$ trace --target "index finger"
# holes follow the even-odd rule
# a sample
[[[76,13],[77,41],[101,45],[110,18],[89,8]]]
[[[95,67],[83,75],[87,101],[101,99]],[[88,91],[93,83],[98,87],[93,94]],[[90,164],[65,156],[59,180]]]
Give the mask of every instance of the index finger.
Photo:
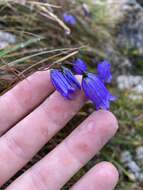
[[[13,125],[16,123],[30,112],[44,100],[53,90],[52,83],[51,85],[49,71],[38,71],[40,72],[36,72],[32,75],[26,79],[22,81],[12,89],[3,95],[0,99],[0,135],[1,135]]]

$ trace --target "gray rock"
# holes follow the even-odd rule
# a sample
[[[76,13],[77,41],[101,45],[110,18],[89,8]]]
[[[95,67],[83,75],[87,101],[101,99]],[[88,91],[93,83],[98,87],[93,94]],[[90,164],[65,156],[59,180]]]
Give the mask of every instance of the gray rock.
[[[143,77],[139,76],[127,75],[129,76],[123,75],[119,75],[116,80],[117,81],[117,85],[120,90],[130,90],[131,93],[130,93],[129,97],[134,100],[141,99],[143,98]]]
[[[105,50],[106,53],[107,51],[107,57],[109,57],[114,67],[114,75],[116,76],[122,73],[123,74],[127,74],[131,73],[132,69],[135,65],[136,64],[136,60],[137,58],[139,63],[143,58],[143,1],[141,0],[115,0],[106,0],[105,2],[107,9],[108,14],[109,12],[109,24],[111,20],[111,26],[115,28],[116,30],[116,35],[113,44],[108,45],[108,46]],[[132,55],[131,54],[134,50],[138,56],[135,59],[131,56],[128,57],[128,54]],[[124,55],[126,51],[127,55]],[[139,89],[142,91],[140,86]]]
[[[141,160],[142,162],[143,158],[143,146],[141,146],[137,148],[136,151],[136,156],[137,160]]]
[[[127,166],[135,176],[137,178],[139,178],[141,169],[137,164],[135,161],[130,161],[132,162],[128,162],[127,165]]]
[[[129,0],[125,2],[124,2],[122,6],[125,7],[126,5],[126,10],[125,8],[121,10],[122,12],[125,16],[121,23],[121,27],[119,30],[119,34],[117,38],[117,42],[120,48],[134,49],[138,50],[138,53],[142,55],[143,53],[143,7],[135,0]]]
[[[130,152],[128,151],[123,151],[121,155],[121,159],[122,163],[126,164],[127,163],[131,162],[132,160],[132,156]]]
[[[12,44],[16,42],[16,36],[10,33],[6,32],[0,31],[0,49],[2,49],[6,47],[10,44]]]

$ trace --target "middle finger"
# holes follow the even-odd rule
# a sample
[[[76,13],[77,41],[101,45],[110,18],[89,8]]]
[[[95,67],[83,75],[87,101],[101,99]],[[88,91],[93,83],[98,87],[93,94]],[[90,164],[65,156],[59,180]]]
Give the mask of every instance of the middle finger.
[[[0,145],[1,149],[0,154],[0,166],[1,170],[0,175],[0,186],[2,185],[20,169],[41,149],[43,145],[61,129],[76,113],[80,109],[84,102],[84,97],[82,93],[77,94],[75,100],[69,101],[66,100],[60,95],[55,91],[48,99],[30,114],[4,135],[0,140]]]

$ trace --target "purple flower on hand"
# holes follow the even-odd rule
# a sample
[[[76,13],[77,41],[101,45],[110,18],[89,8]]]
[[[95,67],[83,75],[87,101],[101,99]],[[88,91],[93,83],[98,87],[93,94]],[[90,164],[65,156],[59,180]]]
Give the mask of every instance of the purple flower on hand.
[[[75,17],[75,16],[72,15],[67,13],[64,13],[63,18],[65,23],[71,26],[72,26],[76,25],[77,21]]]
[[[86,97],[92,101],[95,105],[97,110],[101,108],[107,110],[110,108],[110,101],[115,101],[116,99],[117,98],[111,95],[111,94],[105,86],[103,82],[101,81],[99,77],[94,74],[90,73],[87,73],[83,78],[82,83],[82,87],[85,93]]]
[[[58,92],[67,99],[72,99],[75,92],[80,89],[80,85],[78,81],[70,70],[64,67],[63,66],[62,70],[55,69],[51,70],[51,80],[53,85]]]
[[[110,69],[111,67],[110,63],[106,60],[98,64],[97,68],[97,72],[100,79],[105,83],[110,83],[112,79],[112,77]]]
[[[80,84],[71,71],[71,70],[65,67],[63,67],[63,72],[65,77],[70,84],[76,88],[74,89],[80,89],[80,87],[81,89]]]
[[[78,58],[79,59],[76,59],[73,63],[73,69],[75,72],[77,74],[81,75],[85,72],[87,72],[87,65],[86,64],[83,60]]]

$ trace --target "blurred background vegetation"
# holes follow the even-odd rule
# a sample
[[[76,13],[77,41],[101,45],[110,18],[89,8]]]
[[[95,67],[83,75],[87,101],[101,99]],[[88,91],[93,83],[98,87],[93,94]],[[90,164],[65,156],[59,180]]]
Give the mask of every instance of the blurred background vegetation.
[[[118,101],[112,105],[111,109],[118,119],[120,127],[118,133],[114,139],[79,172],[62,188],[66,190],[96,163],[102,160],[108,160],[117,166],[120,172],[120,182],[116,190],[139,190],[143,188],[143,95],[143,9],[142,1],[132,0],[75,0],[53,0],[49,1],[19,0],[0,0],[0,92],[2,94],[8,90],[20,80],[21,80],[35,71],[40,70],[48,69],[53,67],[57,64],[68,63],[77,57],[80,57],[88,63],[89,68],[92,72],[96,72],[96,66],[98,62],[104,59],[108,59],[112,63],[113,77],[113,81],[110,87],[114,94],[118,96]],[[50,141],[35,157],[2,188],[3,189],[19,175],[49,152],[54,147],[66,136],[83,120],[92,112],[94,111],[94,107],[88,101],[82,109],[55,138]],[[76,17],[77,23],[75,26],[67,26],[63,21],[63,15],[66,11]]]

